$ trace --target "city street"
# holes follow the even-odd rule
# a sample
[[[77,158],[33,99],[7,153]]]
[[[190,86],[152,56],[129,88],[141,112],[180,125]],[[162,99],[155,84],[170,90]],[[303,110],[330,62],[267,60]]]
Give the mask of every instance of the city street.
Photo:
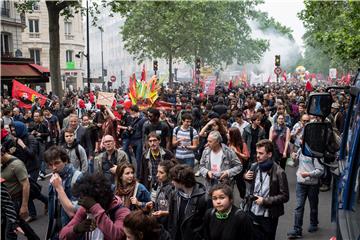
[[[325,240],[330,239],[331,236],[335,235],[335,223],[330,223],[331,196],[331,192],[330,191],[326,192],[320,192],[319,209],[319,228],[318,232],[312,233],[307,233],[307,228],[309,224],[309,212],[308,203],[307,201],[305,212],[304,214],[303,239],[316,240]],[[295,189],[296,175],[295,176],[296,169],[291,167],[287,167],[286,171],[288,178],[290,190],[290,198],[289,202],[285,206],[285,216],[280,217],[277,232],[277,239],[282,240],[287,238],[287,232],[292,228],[294,220],[293,217],[293,213],[296,203],[295,193]],[[37,199],[35,203],[39,214],[38,219],[30,224],[36,232],[40,236],[41,240],[45,238],[46,231],[48,218],[43,213],[43,206]],[[42,181],[43,189],[42,188],[43,193],[47,195],[46,190],[47,192],[48,186],[47,188],[48,181]],[[235,189],[235,202],[238,206],[239,198],[238,193]],[[21,239],[26,239],[24,238],[18,238]],[[200,178],[197,179],[201,180]]]

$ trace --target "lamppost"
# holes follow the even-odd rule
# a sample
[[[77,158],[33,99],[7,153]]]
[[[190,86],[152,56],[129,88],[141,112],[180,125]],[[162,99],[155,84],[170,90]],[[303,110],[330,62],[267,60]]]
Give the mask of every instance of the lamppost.
[[[104,67],[103,52],[103,31],[104,31],[102,27],[101,26],[97,27],[99,28],[101,35],[101,64],[102,68],[101,66],[102,70],[101,68],[102,75],[101,73],[102,78],[102,82],[106,81],[104,79]]]
[[[88,90],[89,94],[91,90],[90,87],[90,51],[89,34],[89,27],[90,29],[89,20],[89,13],[88,0],[86,2],[86,9],[87,15],[86,13],[87,29],[87,82]]]

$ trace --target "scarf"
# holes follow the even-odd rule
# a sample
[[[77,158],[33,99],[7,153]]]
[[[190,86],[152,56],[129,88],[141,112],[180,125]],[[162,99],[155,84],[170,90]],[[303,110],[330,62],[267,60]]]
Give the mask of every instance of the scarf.
[[[281,126],[277,124],[275,124],[274,127],[275,132],[277,137],[283,137],[285,135],[286,131],[286,127],[285,123],[283,126]]]
[[[262,162],[261,162],[258,164],[259,166],[260,171],[265,172],[269,171],[272,167],[273,166],[273,162],[272,159],[267,159],[266,161]]]
[[[135,190],[136,182],[137,181],[133,181],[132,183],[124,187],[120,182],[118,186],[117,187],[116,192],[115,194],[121,198],[125,207],[130,208],[131,204],[131,200],[130,199],[133,195]]]

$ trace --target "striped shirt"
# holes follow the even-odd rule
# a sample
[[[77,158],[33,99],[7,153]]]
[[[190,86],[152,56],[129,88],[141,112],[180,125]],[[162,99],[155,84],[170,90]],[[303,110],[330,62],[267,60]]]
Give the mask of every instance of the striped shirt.
[[[181,142],[179,146],[177,146],[175,155],[177,159],[182,159],[195,158],[195,155],[193,150],[190,150],[183,147],[184,146],[191,146],[190,129],[185,130],[178,126],[179,127],[175,127],[173,131],[173,136],[175,136],[177,141],[178,140],[181,138],[182,138],[186,139],[182,141]],[[199,138],[197,131],[193,128],[193,141]],[[176,133],[177,131],[177,135]]]

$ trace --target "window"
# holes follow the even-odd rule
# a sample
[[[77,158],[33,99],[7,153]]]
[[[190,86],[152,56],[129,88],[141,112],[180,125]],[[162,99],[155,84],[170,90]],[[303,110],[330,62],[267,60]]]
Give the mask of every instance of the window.
[[[34,63],[40,65],[41,65],[40,58],[40,49],[29,49],[30,54],[30,58],[33,59],[34,59]]]
[[[39,20],[31,19],[29,19],[29,32],[32,33],[39,33]]]
[[[1,55],[4,56],[9,55],[11,51],[11,34],[7,33],[1,33]]]
[[[73,51],[71,50],[67,50],[66,53],[66,62],[72,62],[73,60]]]
[[[1,2],[1,16],[10,17],[10,1],[6,0],[2,1]]]
[[[64,25],[65,26],[64,29],[65,35],[71,35],[72,33],[72,23],[70,22],[65,22]]]

